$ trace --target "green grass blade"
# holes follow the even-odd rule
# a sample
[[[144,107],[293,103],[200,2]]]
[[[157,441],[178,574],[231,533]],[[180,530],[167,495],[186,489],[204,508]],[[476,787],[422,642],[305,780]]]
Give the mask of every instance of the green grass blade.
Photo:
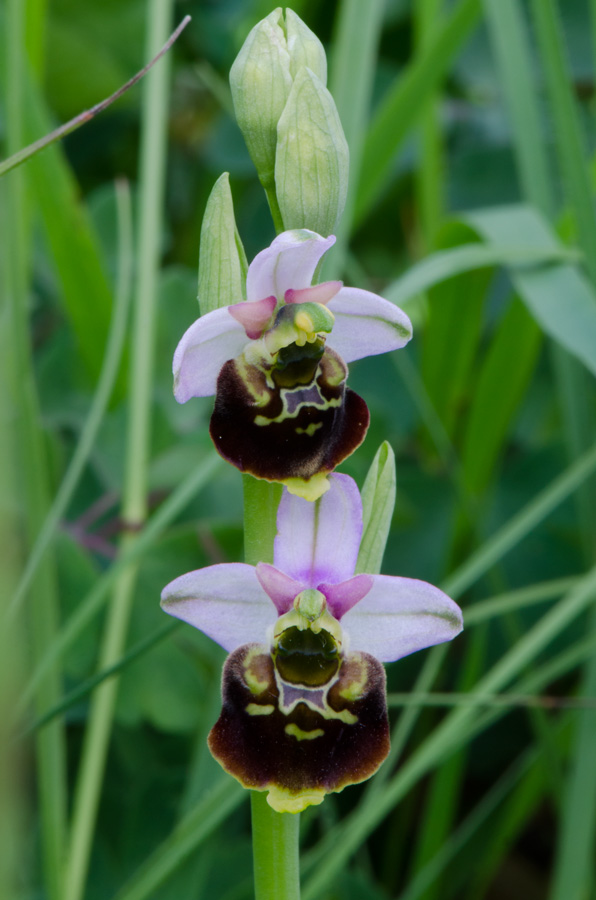
[[[26,545],[32,545],[46,516],[49,505],[50,484],[46,449],[39,416],[38,401],[28,329],[29,313],[30,268],[32,248],[27,185],[24,172],[14,172],[3,186],[6,192],[1,209],[3,233],[3,288],[2,293],[3,349],[7,354],[6,366],[9,380],[1,389],[7,393],[11,416],[9,439],[15,451],[21,520],[20,524]],[[57,720],[36,739],[37,792],[39,797],[40,840],[47,894],[50,900],[62,900],[62,867],[66,828],[66,758],[63,723]],[[6,137],[9,152],[22,144],[25,127],[25,71],[26,5],[16,0],[6,3],[4,44]],[[33,659],[38,661],[55,639],[59,618],[59,596],[54,558],[47,557],[32,585],[28,641]],[[39,712],[56,702],[61,694],[61,673],[57,669],[36,689],[35,708]]]
[[[594,842],[596,834],[596,780],[594,776],[594,761],[596,757],[596,729],[589,717],[583,716],[579,720],[574,742],[574,750],[565,791],[560,821],[560,832],[551,893],[552,900],[560,900],[571,897],[590,896],[594,882]],[[581,697],[592,698],[596,695],[596,666],[593,655],[588,661],[581,689]],[[590,624],[594,625],[594,615]]]
[[[577,581],[577,577],[569,577],[550,581],[511,591],[504,594],[474,603],[466,608],[465,621],[466,629],[509,612],[518,610],[530,605],[546,602],[548,600],[555,599],[575,585]]]
[[[432,95],[445,75],[451,62],[477,22],[480,14],[480,0],[459,0],[441,27],[433,37],[423,54],[417,55],[404,72],[400,74],[382,102],[371,123],[363,150],[360,179],[358,183],[354,213],[354,225],[360,225],[387,184],[393,164],[406,136],[416,124],[425,104],[426,98]]]
[[[76,611],[63,627],[52,644],[38,663],[20,700],[19,709],[25,707],[39,683],[45,678],[56,662],[73,643],[106,602],[110,590],[129,565],[142,558],[154,544],[165,529],[212,478],[218,467],[222,464],[220,458],[213,452],[183,481],[153,515],[125,552],[97,582],[92,589],[82,600]]]
[[[472,842],[488,819],[493,816],[496,810],[522,788],[527,793],[527,783],[531,786],[533,803],[525,803],[523,809],[527,816],[528,807],[534,805],[542,787],[545,775],[537,764],[540,760],[539,750],[532,748],[520,756],[482,798],[448,838],[443,845],[428,863],[418,871],[405,890],[399,894],[397,900],[417,900],[439,877],[448,865],[467,844]],[[486,842],[487,846],[495,847],[493,826],[491,826],[491,840]],[[478,871],[485,871],[483,866],[478,866]],[[483,896],[485,892],[478,892],[476,896]]]
[[[478,378],[466,424],[462,452],[462,471],[467,490],[473,495],[479,496],[485,490],[494,474],[495,465],[506,438],[512,420],[520,404],[535,367],[541,341],[541,331],[522,303],[515,297],[498,324],[497,329],[478,374]],[[516,360],[515,366],[510,365],[512,358]]]
[[[109,678],[119,673],[178,629],[178,622],[167,623],[146,638],[139,642],[115,662],[81,683],[74,689],[66,694],[61,701],[25,728],[17,737],[21,738],[37,731],[49,723],[52,719],[66,711],[89,694],[98,686]]]
[[[568,202],[576,219],[579,244],[584,253],[585,265],[593,284],[596,284],[596,212],[584,138],[572,86],[572,78],[564,54],[565,43],[555,0],[533,0],[531,6],[554,119],[556,148]]]
[[[446,578],[442,586],[449,595],[457,598],[483,575],[561,503],[583,484],[596,471],[596,448],[592,448],[577,461],[570,466],[548,486],[479,548],[454,572]]]
[[[523,192],[527,200],[535,205],[546,215],[552,215],[555,209],[552,174],[550,170],[536,96],[536,86],[531,64],[532,56],[528,38],[526,22],[517,0],[484,0],[484,6],[499,70],[500,80],[511,120],[518,172]]]
[[[0,162],[0,177],[24,163],[52,144],[68,135],[89,121],[109,106],[139,81],[172,45],[190,20],[190,16],[186,16],[156,56],[127,82],[112,95],[36,141],[12,154],[9,158]],[[28,17],[27,44],[33,69],[34,60],[38,59],[41,53],[43,15],[41,10],[45,8],[46,0],[31,0],[28,4]],[[37,68],[41,67],[38,60]]]
[[[437,771],[433,777],[426,795],[424,809],[413,855],[411,869],[414,873],[435,857],[446,843],[453,829],[463,783],[467,758],[466,747],[448,759]],[[482,629],[473,635],[464,658],[461,671],[458,675],[457,690],[461,692],[471,691],[482,670],[486,648],[486,629]],[[430,884],[424,894],[425,900],[430,900],[440,894],[441,883]]]
[[[485,300],[493,275],[492,268],[476,268],[444,281],[439,282],[427,290],[428,320],[423,336],[422,371],[425,387],[449,437],[453,440],[459,410],[468,396],[482,331]],[[454,223],[443,233],[442,238],[450,244],[467,243],[475,238],[473,232],[463,224]]]
[[[115,896],[112,900],[142,900],[155,896],[155,892],[167,879],[197,848],[229,814],[248,798],[247,792],[239,786],[236,781],[226,776],[220,780],[180,822],[174,830]]]
[[[357,0],[346,0],[338,6],[338,17],[331,55],[330,78],[330,89],[338,110],[350,152],[350,177],[346,205],[336,235],[337,239],[333,252],[325,266],[325,278],[332,280],[341,277],[345,267],[347,246],[352,229],[356,185],[359,178],[362,153],[370,111],[370,107],[377,48],[379,41],[386,0],[370,0],[365,4]]]
[[[27,171],[42,219],[46,238],[60,284],[59,299],[71,324],[82,357],[92,378],[96,381],[101,371],[103,349],[107,341],[111,316],[112,294],[98,240],[94,232],[86,210],[81,201],[79,189],[61,146],[52,146],[29,161]],[[29,77],[26,86],[24,109],[26,133],[32,136],[50,131],[50,119],[38,89]]]
[[[440,121],[440,84],[428,98],[421,116],[420,129],[420,159],[415,178],[416,201],[419,239],[423,250],[432,245],[444,213],[444,170],[445,164],[441,122]],[[421,0],[413,9],[417,54],[423,54],[440,28],[443,10],[443,0]]]
[[[596,373],[596,294],[593,287],[578,268],[563,264],[538,268],[512,270],[510,275],[517,292],[544,331],[584,364],[592,373]],[[482,210],[466,215],[466,221],[493,245],[509,246],[517,240],[523,242],[523,246],[554,247],[559,243],[553,232],[537,211],[530,207],[516,206]],[[565,297],[565,304],[561,303],[561,297]]]
[[[13,615],[21,602],[43,556],[72,497],[95,442],[96,437],[114,387],[123,352],[130,302],[132,274],[132,229],[129,191],[126,182],[121,182],[117,185],[118,229],[120,237],[119,267],[115,297],[114,313],[103,364],[94,398],[70,464],[38,536],[8,610],[8,616]]]
[[[153,404],[153,367],[157,289],[164,199],[170,68],[169,59],[150,73],[144,85],[139,215],[139,235],[131,362],[130,393],[122,510],[126,530],[121,547],[124,553],[134,540],[133,532],[146,521],[147,513],[147,484]],[[83,743],[81,759],[74,797],[71,830],[65,874],[65,900],[83,900],[119,683],[118,678],[114,677],[99,686],[93,696]],[[138,572],[138,562],[127,567],[118,578],[108,613],[99,658],[99,670],[114,664],[124,652]],[[160,0],[147,0],[147,44],[149,57],[162,45],[170,29],[173,3]]]
[[[592,281],[596,284],[596,214],[590,174],[586,161],[585,142],[571,86],[571,78],[564,55],[564,43],[556,5],[550,0],[532,5],[555,125],[557,151],[567,196],[577,223],[578,239],[586,257],[585,264]],[[596,834],[596,771],[593,765],[596,748],[595,732],[582,721],[577,732],[573,764],[567,787],[551,896],[554,900],[590,894],[594,884],[594,842]],[[587,665],[582,691],[593,693],[596,688],[596,659]],[[587,546],[593,545],[594,523],[592,503],[585,510]],[[583,423],[580,430],[574,430],[575,442],[585,443]],[[591,616],[591,627],[596,627],[596,618]],[[586,439],[593,440],[593,429]]]
[[[384,297],[399,306],[403,306],[437,284],[464,273],[489,267],[504,266],[512,270],[543,266],[552,263],[575,263],[580,258],[576,251],[550,242],[541,247],[530,244],[504,245],[489,243],[467,243],[444,250],[439,250],[414,265],[402,276],[389,284],[383,291]]]

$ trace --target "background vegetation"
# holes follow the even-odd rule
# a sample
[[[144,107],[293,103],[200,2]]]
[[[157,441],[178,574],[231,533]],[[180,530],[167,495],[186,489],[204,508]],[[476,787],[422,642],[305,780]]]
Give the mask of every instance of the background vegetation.
[[[328,799],[302,816],[304,900],[586,899],[595,896],[596,744],[596,494],[595,404],[596,342],[596,220],[593,181],[596,1],[563,0],[295,0],[293,8],[327,45],[331,85],[352,151],[351,193],[339,240],[324,275],[380,291],[410,312],[416,336],[405,351],[352,365],[349,383],[368,401],[373,420],[365,445],[342,467],[361,484],[380,442],[388,437],[397,455],[398,496],[383,571],[440,583],[465,609],[466,631],[455,643],[386,667],[394,732],[392,757],[373,781]],[[196,267],[202,211],[216,177],[229,170],[239,230],[250,259],[275,236],[265,201],[232,115],[226,74],[249,29],[272,8],[261,0],[6,0],[0,5],[1,135],[4,158],[109,94],[144,64],[186,12],[193,21],[149,76],[99,117],[0,180],[1,262],[1,575],[8,620],[2,625],[0,719],[6,724],[17,706],[19,737],[7,744],[1,768],[0,895],[55,900],[246,899],[252,895],[248,796],[209,758],[204,739],[217,714],[222,652],[196,631],[165,621],[157,601],[163,584],[186,570],[242,556],[241,475],[218,461],[207,436],[211,400],[176,406],[171,391],[171,355],[182,332],[196,317]]]

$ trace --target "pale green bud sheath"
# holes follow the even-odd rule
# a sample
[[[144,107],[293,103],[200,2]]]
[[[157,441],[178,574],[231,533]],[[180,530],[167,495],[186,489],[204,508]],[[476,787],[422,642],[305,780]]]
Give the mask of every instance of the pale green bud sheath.
[[[230,84],[236,117],[262,184],[265,190],[273,189],[277,132],[277,124],[284,108],[291,89],[290,56],[287,46],[282,9],[277,8],[253,28],[242,47],[230,71]]]
[[[294,11],[286,8],[285,18],[287,45],[290,56],[290,74],[294,80],[300,68],[307,67],[317,76],[325,86],[327,82],[327,61],[323,46],[315,34],[311,31]]]
[[[275,170],[276,193],[285,229],[307,228],[324,236],[334,233],[345,205],[348,185],[349,151],[333,98],[320,79],[308,68],[301,68],[297,74],[284,110],[279,122]]]
[[[213,310],[240,302],[246,298],[246,277],[248,266],[243,246],[236,225],[228,173],[223,173],[214,185],[208,200],[201,229],[198,282],[198,297],[201,315],[205,315]]]

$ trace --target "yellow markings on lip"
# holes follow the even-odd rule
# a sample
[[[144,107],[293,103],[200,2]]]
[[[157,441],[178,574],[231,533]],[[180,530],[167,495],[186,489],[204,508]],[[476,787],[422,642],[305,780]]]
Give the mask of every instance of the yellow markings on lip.
[[[338,692],[343,699],[353,702],[362,698],[364,694],[368,677],[368,668],[365,661],[359,659],[360,676],[353,678],[351,682],[344,687]]]
[[[247,685],[252,694],[257,695],[263,693],[269,686],[268,680],[260,680],[250,668],[253,660],[257,656],[262,655],[263,652],[261,647],[253,647],[247,653],[243,663],[244,673],[244,678]]]
[[[358,717],[346,709],[338,711],[327,705],[326,710],[324,711],[319,711],[323,717],[330,720],[335,719],[343,722],[348,725],[355,725],[358,721]]]
[[[323,427],[323,422],[316,423],[312,422],[307,428],[302,428],[298,427],[294,430],[298,434],[305,434],[308,436],[312,436],[319,429]]]
[[[246,711],[249,715],[254,716],[270,715],[274,712],[275,708],[272,704],[261,705],[253,703],[251,703],[246,706]]]
[[[323,412],[329,409],[341,407],[343,402],[341,397],[325,400],[321,403],[314,403],[311,401],[307,401],[297,404],[293,412],[287,412],[287,402],[284,393],[284,389],[282,389],[282,401],[284,408],[282,412],[275,418],[267,418],[266,416],[256,415],[253,421],[256,426],[266,426],[283,422],[288,419],[297,418],[303,408],[312,407]]]
[[[315,729],[311,731],[304,731],[294,723],[290,723],[284,728],[285,733],[296,738],[298,740],[312,740],[325,735],[323,729]]]

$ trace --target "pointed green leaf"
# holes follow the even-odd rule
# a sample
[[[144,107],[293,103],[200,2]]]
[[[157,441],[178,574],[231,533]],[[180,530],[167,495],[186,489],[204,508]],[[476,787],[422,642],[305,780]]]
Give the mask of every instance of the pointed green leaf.
[[[247,263],[245,252],[235,223],[233,203],[229,182],[229,173],[223,173],[214,185],[207,203],[201,230],[198,284],[198,297],[201,316],[218,308],[240,302],[246,298],[246,285]]]
[[[381,444],[372,462],[361,493],[363,506],[363,533],[355,572],[375,574],[380,572],[384,552],[390,528],[395,503],[396,489],[395,456],[390,444],[386,441]]]

